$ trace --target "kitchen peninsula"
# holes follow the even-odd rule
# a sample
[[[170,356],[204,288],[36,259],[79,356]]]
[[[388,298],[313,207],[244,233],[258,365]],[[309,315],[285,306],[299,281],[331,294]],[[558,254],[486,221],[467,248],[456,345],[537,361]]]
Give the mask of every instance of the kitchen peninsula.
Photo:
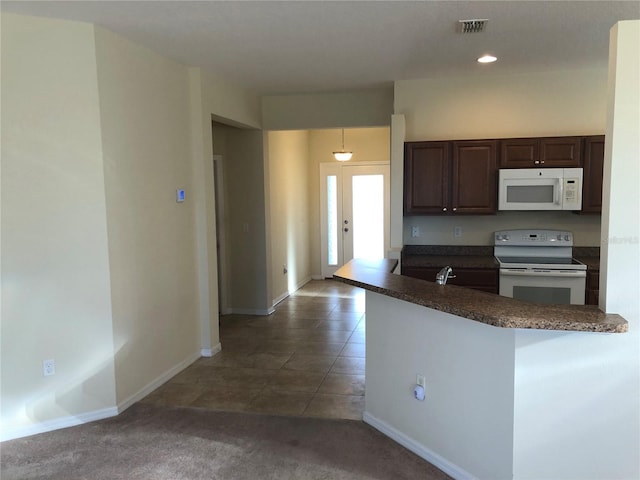
[[[337,271],[334,279],[366,289],[366,390],[363,420],[456,478],[518,479],[523,478],[564,478],[601,454],[588,439],[611,435],[615,406],[606,403],[605,380],[615,378],[619,365],[615,352],[621,348],[629,324],[621,316],[606,314],[592,306],[559,306],[537,305],[452,285],[440,285],[390,273],[397,263],[392,260],[372,261],[354,260]],[[412,396],[417,374],[426,377],[425,400],[420,402]],[[621,453],[608,451],[602,475],[610,473],[618,460],[622,464]],[[550,452],[554,452],[553,461],[549,461]]]
[[[594,306],[570,305],[541,305],[517,300],[453,285],[440,285],[390,273],[395,268],[397,261],[384,259],[379,261],[354,260],[337,271],[334,276],[337,280],[371,291],[433,309],[497,327],[613,333],[627,332],[628,323],[617,314],[606,314]]]

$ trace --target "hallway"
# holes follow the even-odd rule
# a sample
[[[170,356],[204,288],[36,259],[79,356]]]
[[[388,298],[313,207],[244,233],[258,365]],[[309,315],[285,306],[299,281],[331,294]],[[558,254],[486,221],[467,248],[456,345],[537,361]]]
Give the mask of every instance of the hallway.
[[[364,291],[332,280],[320,280],[310,282],[275,307],[275,313],[268,316],[230,315],[221,317],[220,334],[223,351],[211,358],[202,358],[145,398],[141,402],[159,405],[188,406],[219,410],[330,418],[361,419],[364,407],[365,340]]]

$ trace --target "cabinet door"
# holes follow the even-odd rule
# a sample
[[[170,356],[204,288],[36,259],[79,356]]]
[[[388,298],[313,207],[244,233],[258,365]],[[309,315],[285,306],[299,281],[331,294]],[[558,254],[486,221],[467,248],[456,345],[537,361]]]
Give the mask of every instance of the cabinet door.
[[[459,214],[491,214],[496,213],[497,198],[497,141],[459,141],[453,142],[452,196],[451,207],[452,213]]]
[[[448,142],[406,142],[405,147],[404,184],[404,213],[408,215],[415,214],[438,214],[447,213],[449,196],[450,158],[450,146]]]
[[[581,149],[582,137],[551,137],[540,139],[540,166],[547,168],[564,167],[582,167]]]
[[[592,136],[585,138],[584,149],[583,193],[582,204],[582,212],[587,213],[600,213],[602,208],[602,190],[605,136]]]
[[[586,290],[586,294],[585,303],[588,305],[599,305],[599,271],[588,270],[587,273]]]
[[[539,140],[536,138],[517,138],[515,139],[505,139],[500,141],[500,147],[501,151],[500,160],[500,168],[534,168],[539,166]]]
[[[441,267],[436,268],[432,267],[404,267],[400,270],[402,275],[432,282],[435,282],[437,273],[441,270]]]
[[[453,267],[453,273],[454,277],[450,277],[447,283],[449,285],[455,285],[496,294],[498,294],[498,269],[489,269],[467,268]],[[437,273],[441,270],[441,267],[402,267],[402,275],[420,279],[432,282],[435,282]]]

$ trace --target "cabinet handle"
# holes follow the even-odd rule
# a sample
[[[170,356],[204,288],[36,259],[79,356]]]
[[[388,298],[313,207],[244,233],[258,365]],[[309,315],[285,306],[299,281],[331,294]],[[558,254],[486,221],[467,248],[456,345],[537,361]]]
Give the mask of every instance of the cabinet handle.
[[[452,210],[455,212],[456,210],[457,212],[457,208],[455,206]]]
[[[535,163],[533,164],[538,164],[541,162],[537,160],[533,162]]]
[[[544,160],[539,163],[543,164],[545,163],[545,162]]]
[[[447,208],[445,207],[441,210],[443,211],[447,211]]]

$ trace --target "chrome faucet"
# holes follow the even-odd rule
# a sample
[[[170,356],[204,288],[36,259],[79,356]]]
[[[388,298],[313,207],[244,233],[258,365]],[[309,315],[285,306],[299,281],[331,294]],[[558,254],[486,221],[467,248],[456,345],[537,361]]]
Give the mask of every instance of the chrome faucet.
[[[436,276],[436,283],[440,285],[446,285],[448,279],[451,278],[455,278],[455,275],[452,275],[452,269],[450,266],[446,266],[440,270]]]

